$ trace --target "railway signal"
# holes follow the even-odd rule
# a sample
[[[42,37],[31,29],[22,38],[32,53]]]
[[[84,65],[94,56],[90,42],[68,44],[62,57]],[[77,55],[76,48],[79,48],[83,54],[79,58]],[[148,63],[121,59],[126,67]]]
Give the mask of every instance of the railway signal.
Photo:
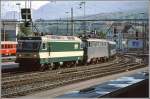
[[[22,19],[29,20],[31,20],[31,9],[27,8],[23,8],[22,7],[21,12]]]

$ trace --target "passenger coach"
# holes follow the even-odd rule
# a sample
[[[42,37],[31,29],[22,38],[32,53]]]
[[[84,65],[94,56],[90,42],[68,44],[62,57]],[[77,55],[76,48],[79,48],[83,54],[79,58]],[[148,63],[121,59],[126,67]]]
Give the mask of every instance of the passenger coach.
[[[2,41],[1,44],[0,55],[5,56],[16,55],[16,48],[17,42],[13,41]]]
[[[107,59],[111,57],[111,56],[116,54],[116,49],[115,47],[116,43],[112,41],[110,41],[103,39],[94,39],[88,38],[90,39],[83,39],[84,51],[84,63],[97,63],[99,62],[109,60]]]

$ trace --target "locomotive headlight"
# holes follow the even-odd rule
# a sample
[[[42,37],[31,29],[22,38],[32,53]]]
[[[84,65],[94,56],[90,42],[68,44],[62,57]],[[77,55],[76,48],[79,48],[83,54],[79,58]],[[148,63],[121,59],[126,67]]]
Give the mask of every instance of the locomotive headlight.
[[[23,55],[20,54],[17,56],[21,57]]]
[[[37,55],[35,54],[32,56],[37,57]]]

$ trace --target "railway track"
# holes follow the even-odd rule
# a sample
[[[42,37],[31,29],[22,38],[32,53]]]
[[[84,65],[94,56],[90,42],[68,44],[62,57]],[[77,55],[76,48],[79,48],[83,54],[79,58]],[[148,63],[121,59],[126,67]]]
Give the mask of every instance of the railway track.
[[[101,67],[101,68],[106,66],[110,66],[114,64],[116,64],[116,62],[120,62],[124,60],[122,58],[121,60],[115,59],[117,60],[110,62],[112,63],[102,64],[101,64],[86,66],[72,68],[68,68],[56,70],[43,72],[37,72],[31,73],[27,74],[29,73],[22,74],[18,74],[14,76],[7,77],[3,77],[2,80],[2,84],[6,86],[6,85],[10,84],[8,85],[13,85],[18,82],[21,83],[21,82],[25,83],[25,81],[29,80],[33,80],[34,78],[34,80],[44,77],[51,76],[51,77],[56,75],[59,74],[74,72],[79,71],[79,70],[82,71],[88,69],[98,68]]]
[[[33,75],[37,75],[38,74],[39,75],[51,72],[51,73],[55,72],[68,71],[70,70],[71,72],[73,68],[74,70],[74,67],[70,67],[72,68],[67,69],[69,68],[61,68],[58,70],[48,70],[44,72],[36,71],[25,71],[15,70],[11,72],[2,72],[2,80],[3,78],[6,79],[12,79],[12,75],[14,77],[19,77],[20,75],[20,78],[25,77],[32,75],[33,77]],[[113,63],[120,61],[120,59],[119,61],[117,57],[115,60],[110,60],[106,63],[102,63],[100,64],[105,65]]]
[[[121,59],[118,63],[113,63],[108,65],[100,66],[100,64],[95,65],[85,66],[74,68],[66,69],[66,71],[59,70],[52,73],[52,72],[47,73],[43,73],[39,75],[33,73],[33,74],[32,78],[30,73],[27,78],[27,73],[22,80],[21,78],[16,79],[16,77],[14,77],[7,79],[7,77],[2,79],[2,97],[8,97],[19,96],[28,94],[32,92],[49,89],[54,88],[58,86],[64,85],[70,83],[77,82],[83,80],[99,77],[107,75],[121,72],[138,68],[146,66],[143,64],[138,64],[133,62],[133,58],[130,57],[130,58]]]
[[[25,78],[30,76],[34,77],[32,76],[39,76],[44,74],[53,73],[67,72],[71,72],[77,70],[75,69],[89,68],[89,66],[80,66],[82,67],[77,66],[77,67],[66,68],[62,68],[57,70],[48,70],[44,72],[36,71],[28,72],[22,71],[12,72],[2,73],[2,81],[14,79]],[[119,57],[115,58],[117,59],[107,62],[108,63],[96,64],[100,66],[111,65],[117,62],[123,61],[123,59],[120,59],[119,61]],[[94,65],[95,66],[90,66],[92,67],[96,66]]]

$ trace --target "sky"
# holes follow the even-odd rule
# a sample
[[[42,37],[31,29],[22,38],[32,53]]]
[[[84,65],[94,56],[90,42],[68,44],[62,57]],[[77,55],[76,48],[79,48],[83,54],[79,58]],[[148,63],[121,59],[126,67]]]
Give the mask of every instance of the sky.
[[[15,11],[13,10],[18,11],[18,6],[15,4],[20,3],[21,4],[21,8],[25,7],[25,2],[26,1],[2,1],[1,4],[1,8],[3,9],[7,9],[4,11]],[[46,4],[50,2],[51,1],[33,1],[31,2],[32,4],[32,9],[36,9],[35,10]],[[28,4],[30,4],[30,2],[26,2]],[[8,6],[9,6],[9,7],[8,8]]]
[[[94,14],[103,13],[115,12],[120,11],[120,12],[127,11],[135,9],[148,9],[149,3],[149,1],[147,0],[143,0],[139,1],[135,0],[130,1],[124,0],[126,1],[120,1],[116,0],[118,1],[86,1],[86,15],[90,15]],[[73,7],[74,9],[75,16],[82,16],[83,14],[83,9],[79,9],[79,5],[81,1],[32,1],[32,9],[38,13],[41,14],[42,11],[44,13],[42,14],[51,13],[52,18],[58,18],[58,16],[66,17],[65,12],[70,12],[70,8]],[[2,14],[3,16],[6,12],[11,11],[15,11],[19,12],[19,7],[15,4],[17,3],[21,3],[21,8],[25,7],[25,1],[3,1],[1,4]],[[30,4],[30,2],[26,2],[29,4]],[[45,17],[47,17],[46,14]],[[55,13],[58,12],[60,13]],[[45,6],[46,4],[46,8]]]

